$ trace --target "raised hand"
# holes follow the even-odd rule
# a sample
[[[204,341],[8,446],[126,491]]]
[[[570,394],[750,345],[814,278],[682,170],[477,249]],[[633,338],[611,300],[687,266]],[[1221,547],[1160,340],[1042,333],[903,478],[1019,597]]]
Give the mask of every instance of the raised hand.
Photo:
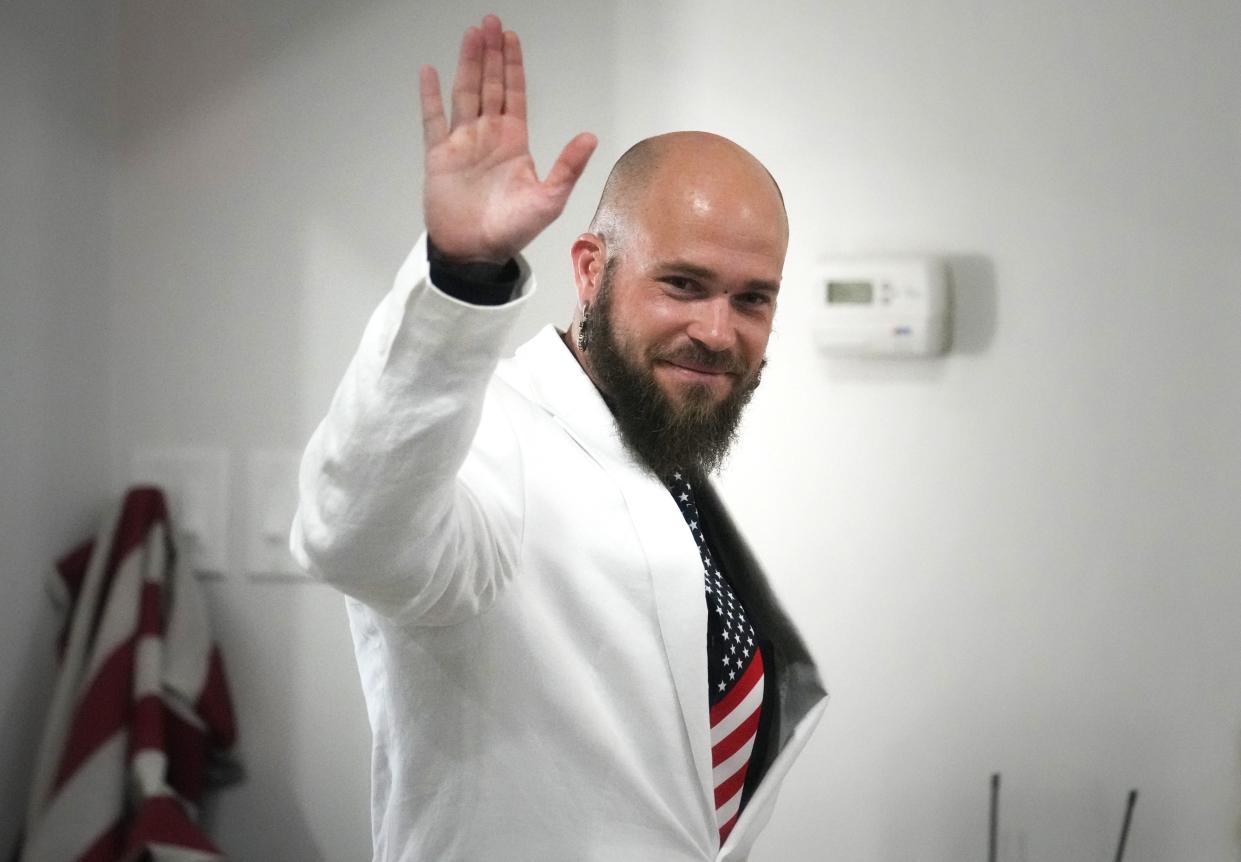
[[[452,261],[486,260],[503,263],[519,252],[560,214],[598,141],[591,133],[580,133],[566,145],[545,179],[539,181],[528,143],[524,70],[520,43],[515,33],[503,31],[499,18],[488,14],[480,27],[469,27],[463,38],[453,91],[451,126],[446,122],[438,74],[432,66],[423,66],[420,77],[425,149],[424,213],[427,230],[440,254]]]

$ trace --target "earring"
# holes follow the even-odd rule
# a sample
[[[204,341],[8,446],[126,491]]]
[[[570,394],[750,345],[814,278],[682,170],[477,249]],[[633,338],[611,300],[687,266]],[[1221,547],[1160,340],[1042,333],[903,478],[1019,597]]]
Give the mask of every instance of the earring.
[[[590,304],[587,300],[583,306],[581,319],[579,323],[579,329],[577,343],[579,350],[584,352],[588,349],[590,341]]]

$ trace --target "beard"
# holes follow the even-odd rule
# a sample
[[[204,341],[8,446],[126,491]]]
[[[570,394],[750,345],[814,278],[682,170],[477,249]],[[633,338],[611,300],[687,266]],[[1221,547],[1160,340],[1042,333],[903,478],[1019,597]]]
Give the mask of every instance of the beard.
[[[753,371],[747,371],[741,358],[727,351],[715,352],[692,340],[680,348],[653,348],[631,357],[618,340],[612,313],[612,276],[615,258],[605,267],[590,322],[588,360],[616,420],[623,443],[633,456],[659,477],[666,480],[677,470],[702,478],[719,469],[735,441],[742,414],[759,383],[766,359]],[[666,394],[652,374],[655,361],[682,360],[718,371],[738,374],[732,391],[717,402],[708,386],[696,384],[683,388],[683,400],[678,404]]]

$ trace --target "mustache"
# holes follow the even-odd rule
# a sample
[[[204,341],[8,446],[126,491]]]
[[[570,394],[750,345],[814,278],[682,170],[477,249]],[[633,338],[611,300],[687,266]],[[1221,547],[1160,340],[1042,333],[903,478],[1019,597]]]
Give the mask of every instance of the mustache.
[[[713,351],[698,342],[691,341],[679,347],[661,352],[652,359],[663,361],[700,366],[713,372],[743,375],[748,371],[741,357],[730,350]]]

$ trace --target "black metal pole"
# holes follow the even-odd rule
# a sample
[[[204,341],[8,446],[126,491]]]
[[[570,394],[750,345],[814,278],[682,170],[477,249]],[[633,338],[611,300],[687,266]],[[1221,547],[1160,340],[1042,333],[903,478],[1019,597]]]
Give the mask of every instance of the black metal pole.
[[[997,858],[998,807],[999,799],[1000,773],[994,773],[991,777],[990,810],[988,862],[996,862]]]
[[[1122,862],[1127,841],[1127,836],[1129,831],[1138,791],[1134,788],[1129,794],[1117,851],[1115,858],[1116,862]]]

